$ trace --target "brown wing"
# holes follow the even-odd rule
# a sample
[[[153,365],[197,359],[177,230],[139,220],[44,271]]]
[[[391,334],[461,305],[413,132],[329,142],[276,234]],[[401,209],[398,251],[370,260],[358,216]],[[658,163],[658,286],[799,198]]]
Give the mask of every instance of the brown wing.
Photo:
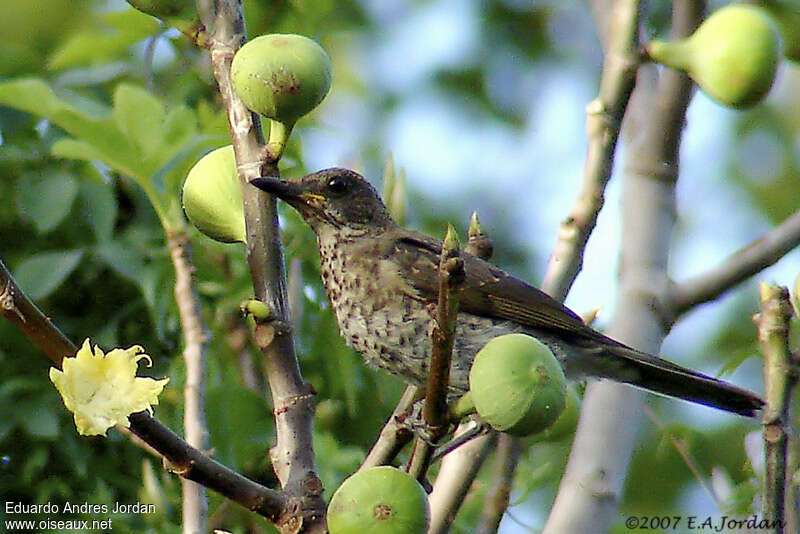
[[[459,296],[461,310],[478,316],[510,320],[528,327],[556,332],[570,336],[593,337],[594,331],[587,327],[576,314],[538,289],[490,264],[471,255],[463,253],[466,276]],[[393,240],[386,253],[400,264],[400,273],[418,293],[421,298],[432,302],[437,299],[438,283],[437,273],[441,246],[441,241],[413,232],[404,232],[404,234]]]

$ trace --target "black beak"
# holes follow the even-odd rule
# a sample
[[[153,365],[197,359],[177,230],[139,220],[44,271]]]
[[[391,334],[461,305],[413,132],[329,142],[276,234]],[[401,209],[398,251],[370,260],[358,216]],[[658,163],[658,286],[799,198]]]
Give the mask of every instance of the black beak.
[[[297,183],[275,178],[260,177],[250,181],[251,184],[264,191],[278,197],[285,201],[290,201],[298,199],[302,191],[302,187]]]

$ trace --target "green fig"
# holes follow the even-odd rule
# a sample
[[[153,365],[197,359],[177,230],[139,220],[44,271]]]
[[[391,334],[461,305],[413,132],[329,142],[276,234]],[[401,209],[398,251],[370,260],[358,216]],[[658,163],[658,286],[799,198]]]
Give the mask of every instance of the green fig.
[[[191,0],[126,0],[131,6],[144,13],[163,19],[174,17],[189,15],[195,11],[195,3]]]
[[[730,4],[712,13],[690,37],[679,41],[669,42],[654,40],[647,45],[646,50],[650,58],[669,67],[686,72],[704,92],[721,104],[738,109],[752,106],[761,101],[769,91],[774,81],[781,52],[780,38],[774,23],[764,10],[754,5],[740,4]]]
[[[538,442],[542,441],[553,442],[560,441],[571,435],[575,432],[580,414],[580,409],[581,401],[575,387],[571,384],[567,386],[566,395],[565,406],[563,410],[556,420],[549,426],[539,433],[530,436],[529,440],[533,442]]]
[[[234,88],[244,104],[251,110],[283,124],[290,128],[298,119],[312,110],[324,99],[331,85],[331,62],[326,52],[314,41],[304,36],[292,34],[270,34],[258,37],[248,42],[238,50],[233,59],[231,73]]]
[[[389,466],[379,466],[355,473],[343,482],[333,495],[327,510],[327,523],[330,534],[426,534],[429,522],[429,512],[426,493],[417,480],[409,474]]]
[[[234,152],[230,144],[207,154],[197,162],[189,172],[183,186],[182,200],[185,213],[192,224],[208,237],[225,243],[238,242],[246,242],[246,236],[241,187],[237,174]]]
[[[781,35],[783,44],[783,54],[786,58],[796,62],[800,62],[800,1],[796,0],[761,0],[759,3],[773,18]]]
[[[471,398],[478,414],[496,430],[520,436],[541,432],[555,422],[564,409],[566,394],[566,380],[562,367],[549,348],[538,340],[525,334],[508,334],[492,339],[476,355],[469,377]]]
[[[195,36],[200,27],[199,19],[197,14],[196,5],[194,0],[125,0],[134,8],[142,12],[163,20],[183,33],[191,37]]]

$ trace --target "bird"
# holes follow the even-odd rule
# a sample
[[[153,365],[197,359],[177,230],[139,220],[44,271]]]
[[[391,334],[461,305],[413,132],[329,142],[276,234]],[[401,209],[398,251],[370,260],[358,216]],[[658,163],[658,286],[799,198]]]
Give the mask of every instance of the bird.
[[[371,364],[401,377],[411,384],[424,384],[429,367],[431,306],[437,302],[441,240],[401,227],[391,217],[378,192],[363,176],[347,168],[328,168],[294,180],[260,176],[249,183],[283,200],[297,211],[316,234],[320,258],[320,275],[343,338]],[[447,397],[463,395],[469,389],[469,371],[476,353],[490,340],[503,334],[522,333],[535,337],[552,351],[570,380],[590,378],[609,379],[660,394],[702,404],[744,416],[755,417],[764,402],[754,393],[625,345],[586,325],[576,313],[535,287],[484,260],[462,251],[464,278],[458,290],[459,303]]]

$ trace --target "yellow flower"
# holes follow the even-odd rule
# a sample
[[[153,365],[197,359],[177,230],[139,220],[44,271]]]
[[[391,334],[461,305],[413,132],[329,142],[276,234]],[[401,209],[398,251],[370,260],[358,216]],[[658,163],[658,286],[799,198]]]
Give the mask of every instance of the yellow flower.
[[[65,405],[73,414],[78,432],[83,435],[106,435],[107,429],[119,423],[127,428],[130,424],[128,415],[145,410],[152,413],[152,405],[158,405],[158,396],[170,379],[166,378],[158,380],[136,376],[139,359],[146,359],[149,367],[152,361],[139,345],[125,349],[115,349],[106,354],[97,346],[92,351],[88,337],[74,357],[63,358],[62,369],[50,368],[50,378],[61,395]]]

